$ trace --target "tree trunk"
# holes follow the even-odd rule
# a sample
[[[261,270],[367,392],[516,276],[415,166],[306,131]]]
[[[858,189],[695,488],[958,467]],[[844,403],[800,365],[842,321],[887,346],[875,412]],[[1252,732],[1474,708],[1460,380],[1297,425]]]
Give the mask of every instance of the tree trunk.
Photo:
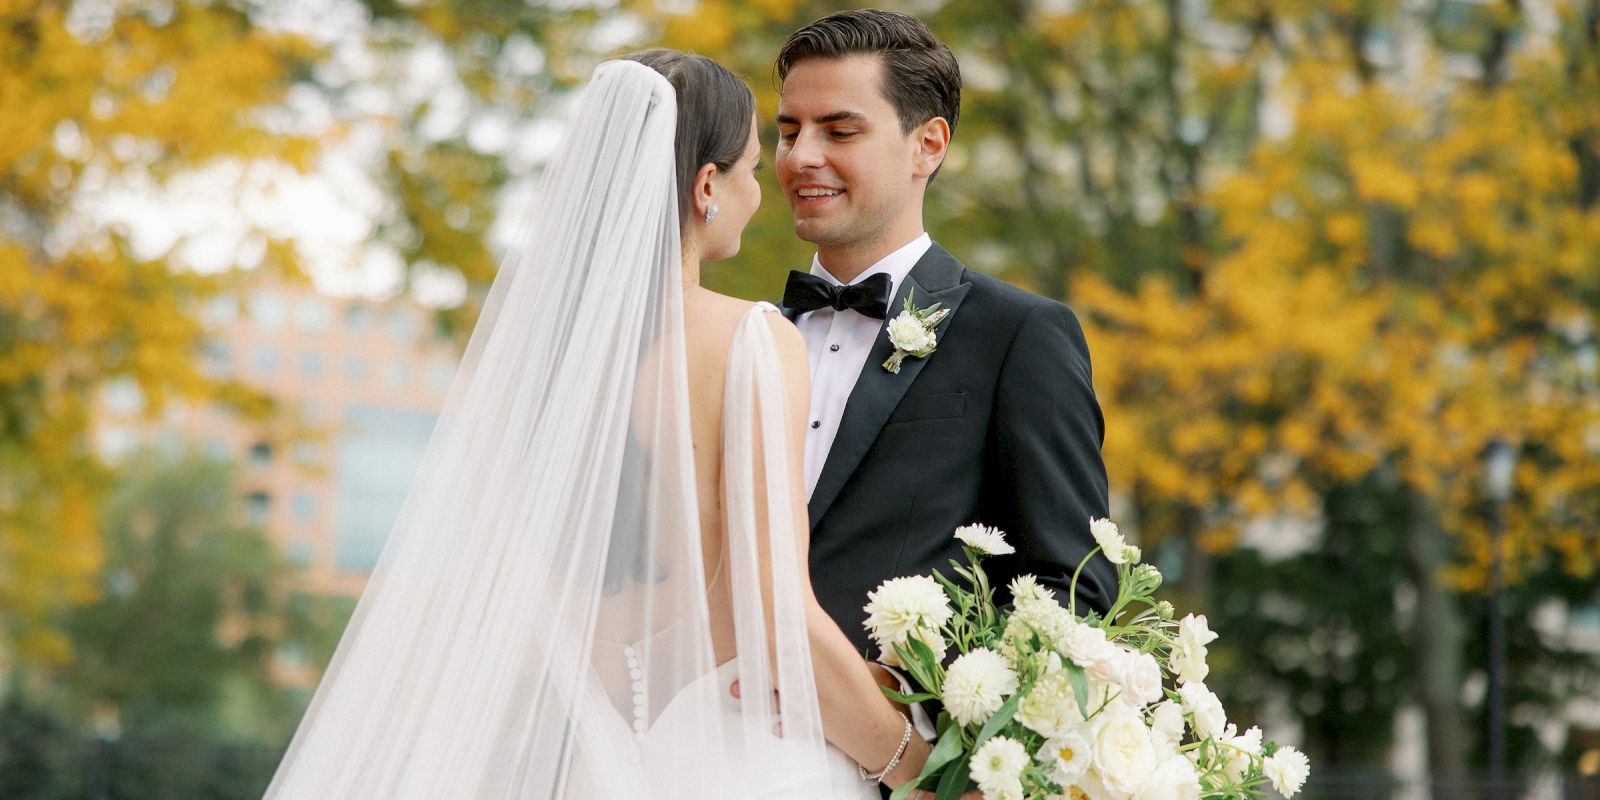
[[[1458,800],[1466,796],[1468,734],[1460,695],[1465,676],[1463,657],[1465,623],[1449,589],[1441,584],[1439,573],[1449,557],[1450,543],[1424,498],[1416,495],[1413,500],[1412,530],[1406,548],[1407,568],[1417,599],[1414,623],[1414,671],[1418,685],[1417,694],[1425,717],[1427,757],[1433,800]]]

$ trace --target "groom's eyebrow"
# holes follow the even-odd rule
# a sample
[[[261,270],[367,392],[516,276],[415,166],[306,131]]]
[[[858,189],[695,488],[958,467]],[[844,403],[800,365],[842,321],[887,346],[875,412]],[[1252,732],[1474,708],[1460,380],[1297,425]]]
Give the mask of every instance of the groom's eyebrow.
[[[863,123],[867,121],[866,116],[860,112],[850,111],[838,111],[816,117],[812,120],[818,124],[826,124],[844,121]],[[777,124],[797,125],[800,121],[790,115],[780,113],[777,117]]]

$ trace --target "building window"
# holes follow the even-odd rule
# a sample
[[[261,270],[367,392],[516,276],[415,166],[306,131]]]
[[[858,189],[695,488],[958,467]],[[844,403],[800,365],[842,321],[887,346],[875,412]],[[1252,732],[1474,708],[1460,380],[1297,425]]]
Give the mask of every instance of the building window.
[[[400,389],[405,387],[409,378],[407,365],[403,362],[395,361],[386,365],[386,378],[388,383],[391,388]]]
[[[272,459],[272,447],[269,442],[259,441],[252,445],[249,456],[250,463],[254,465],[263,466],[271,463]]]
[[[364,359],[357,357],[350,357],[345,364],[345,374],[347,379],[352,382],[359,382],[365,380],[367,375],[367,365]]]
[[[361,332],[366,330],[370,320],[370,316],[366,307],[361,305],[350,305],[345,312],[345,325],[351,332]]]
[[[236,298],[228,296],[220,296],[211,299],[206,306],[205,317],[211,324],[224,324],[234,322],[238,317],[238,302]]]
[[[295,493],[291,502],[291,510],[296,520],[303,522],[311,521],[315,516],[316,510],[316,501],[314,496],[304,491]]]
[[[301,353],[300,358],[300,369],[303,376],[308,379],[314,379],[320,376],[322,369],[323,362],[321,353],[309,351]]]
[[[204,345],[204,361],[202,367],[210,377],[223,377],[231,374],[232,364],[232,348],[225,342],[214,340],[207,340]]]
[[[265,492],[258,491],[249,493],[246,497],[246,520],[253,525],[266,525],[270,516],[271,504],[271,496]]]
[[[316,465],[321,460],[318,445],[314,442],[297,442],[293,449],[293,457],[297,464],[307,466]]]
[[[330,307],[325,301],[315,298],[307,298],[300,302],[296,310],[296,324],[301,330],[311,332],[318,332],[327,330],[332,320],[332,311]]]
[[[279,356],[276,349],[264,345],[256,348],[254,355],[254,366],[257,373],[263,375],[271,375],[277,370]]]
[[[393,309],[389,315],[389,324],[391,336],[397,340],[408,343],[415,334],[414,320],[410,314],[399,309]]]
[[[267,330],[276,330],[282,327],[286,314],[283,301],[275,293],[263,292],[252,297],[250,303],[250,317],[261,328]]]
[[[335,563],[340,570],[367,572],[373,568],[399,512],[434,427],[435,413],[365,406],[351,406],[346,413],[337,461],[337,497],[334,502],[335,526]]]
[[[430,386],[437,392],[442,394],[447,392],[450,388],[453,377],[453,372],[450,368],[443,365],[434,365],[429,372],[429,378]]]

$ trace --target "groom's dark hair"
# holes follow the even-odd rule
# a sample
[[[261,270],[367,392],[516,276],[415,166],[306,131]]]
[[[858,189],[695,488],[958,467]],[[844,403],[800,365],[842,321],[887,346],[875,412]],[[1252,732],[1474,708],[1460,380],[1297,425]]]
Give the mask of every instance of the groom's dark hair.
[[[811,58],[838,58],[861,53],[881,56],[882,92],[895,108],[904,135],[933,117],[944,117],[954,135],[960,109],[961,77],[958,63],[949,48],[919,19],[900,13],[871,9],[840,11],[821,18],[794,32],[782,46],[775,65],[781,81],[795,64]]]

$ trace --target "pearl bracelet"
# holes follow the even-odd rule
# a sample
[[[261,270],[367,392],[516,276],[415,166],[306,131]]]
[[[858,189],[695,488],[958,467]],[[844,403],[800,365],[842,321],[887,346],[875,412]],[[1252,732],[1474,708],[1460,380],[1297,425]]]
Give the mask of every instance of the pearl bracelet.
[[[858,763],[858,775],[862,781],[881,784],[884,778],[897,767],[907,748],[914,731],[913,723],[904,715],[900,714],[905,725],[903,736],[895,754],[881,771],[875,774],[870,774]]]

